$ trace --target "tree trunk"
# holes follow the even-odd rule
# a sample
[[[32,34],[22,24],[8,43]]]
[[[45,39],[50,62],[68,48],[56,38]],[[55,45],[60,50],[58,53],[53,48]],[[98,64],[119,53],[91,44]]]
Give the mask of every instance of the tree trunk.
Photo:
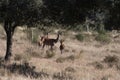
[[[7,19],[4,24],[4,28],[6,33],[7,38],[6,43],[6,51],[5,60],[9,60],[12,54],[12,39],[14,32],[14,31],[17,26],[17,24],[12,25],[12,23],[7,21]]]
[[[8,32],[7,34],[6,47],[6,51],[5,60],[9,60],[12,54],[12,36],[11,32]]]

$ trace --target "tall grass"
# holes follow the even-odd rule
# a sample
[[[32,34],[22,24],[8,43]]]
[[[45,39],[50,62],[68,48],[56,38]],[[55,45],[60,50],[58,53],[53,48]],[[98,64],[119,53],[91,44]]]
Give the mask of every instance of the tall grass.
[[[30,29],[32,28],[26,30],[27,34],[27,38],[33,43],[37,43],[38,42],[39,34],[39,29],[35,28],[36,29]]]
[[[98,31],[98,35],[95,37],[95,41],[96,40],[102,43],[110,43],[111,40],[109,36],[106,31]]]
[[[78,34],[75,36],[77,40],[82,41],[84,40],[84,36],[82,34]]]

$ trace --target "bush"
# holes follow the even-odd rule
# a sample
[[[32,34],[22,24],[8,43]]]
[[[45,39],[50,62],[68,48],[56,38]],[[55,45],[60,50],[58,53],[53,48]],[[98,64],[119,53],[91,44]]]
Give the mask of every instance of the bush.
[[[65,58],[60,57],[56,59],[56,62],[59,63],[63,63],[65,60]]]
[[[28,53],[32,56],[30,57],[40,58],[43,56],[41,54],[34,51],[30,53]]]
[[[56,55],[55,54],[53,51],[51,51],[47,50],[46,53],[46,58],[51,58]]]
[[[77,34],[75,37],[78,39],[76,40],[83,41],[84,40],[84,36],[81,34]]]
[[[54,73],[53,76],[53,80],[76,80],[73,75],[68,73],[64,71],[60,71],[62,72]]]
[[[65,71],[69,72],[73,72],[73,73],[77,71],[75,69],[71,67],[67,67],[66,69],[65,67]]]
[[[38,42],[39,32],[37,28],[35,29],[28,29],[26,30],[27,34],[27,38],[33,43],[37,43]]]
[[[102,63],[98,62],[94,62],[93,64],[96,69],[103,69],[104,67]]]
[[[96,36],[95,40],[96,40],[103,43],[110,43],[111,40],[110,39],[108,35],[106,34],[98,34],[98,36]]]
[[[101,80],[109,80],[108,76],[103,76]]]
[[[106,56],[104,60],[104,62],[109,63],[116,63],[120,60],[119,59],[117,56],[113,55],[113,56],[108,55],[110,56]]]
[[[18,61],[22,59],[22,56],[18,54],[15,54],[14,60]]]
[[[113,67],[114,65],[118,68],[119,68],[119,64],[118,66],[119,62],[119,57],[114,55],[112,56],[108,55],[110,56],[106,56],[103,61],[103,62],[108,63],[106,64],[110,67]]]
[[[106,30],[98,30],[98,33],[101,34],[106,34]]]
[[[71,55],[65,58],[68,60],[75,60],[76,57],[73,55]]]
[[[28,53],[24,53],[22,56],[22,61],[24,62],[28,62],[31,58],[31,57]]]

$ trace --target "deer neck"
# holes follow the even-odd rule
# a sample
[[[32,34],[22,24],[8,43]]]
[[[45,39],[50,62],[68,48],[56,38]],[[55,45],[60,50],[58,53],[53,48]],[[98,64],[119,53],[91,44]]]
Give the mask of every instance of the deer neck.
[[[59,34],[58,33],[56,40],[57,42],[59,38]]]

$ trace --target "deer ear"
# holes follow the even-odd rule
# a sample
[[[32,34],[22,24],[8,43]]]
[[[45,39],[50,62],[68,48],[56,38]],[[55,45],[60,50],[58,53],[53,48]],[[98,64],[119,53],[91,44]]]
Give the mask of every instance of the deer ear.
[[[39,40],[42,36],[40,35],[38,36]]]
[[[62,32],[60,31],[57,32],[59,33],[57,34],[62,35]]]

